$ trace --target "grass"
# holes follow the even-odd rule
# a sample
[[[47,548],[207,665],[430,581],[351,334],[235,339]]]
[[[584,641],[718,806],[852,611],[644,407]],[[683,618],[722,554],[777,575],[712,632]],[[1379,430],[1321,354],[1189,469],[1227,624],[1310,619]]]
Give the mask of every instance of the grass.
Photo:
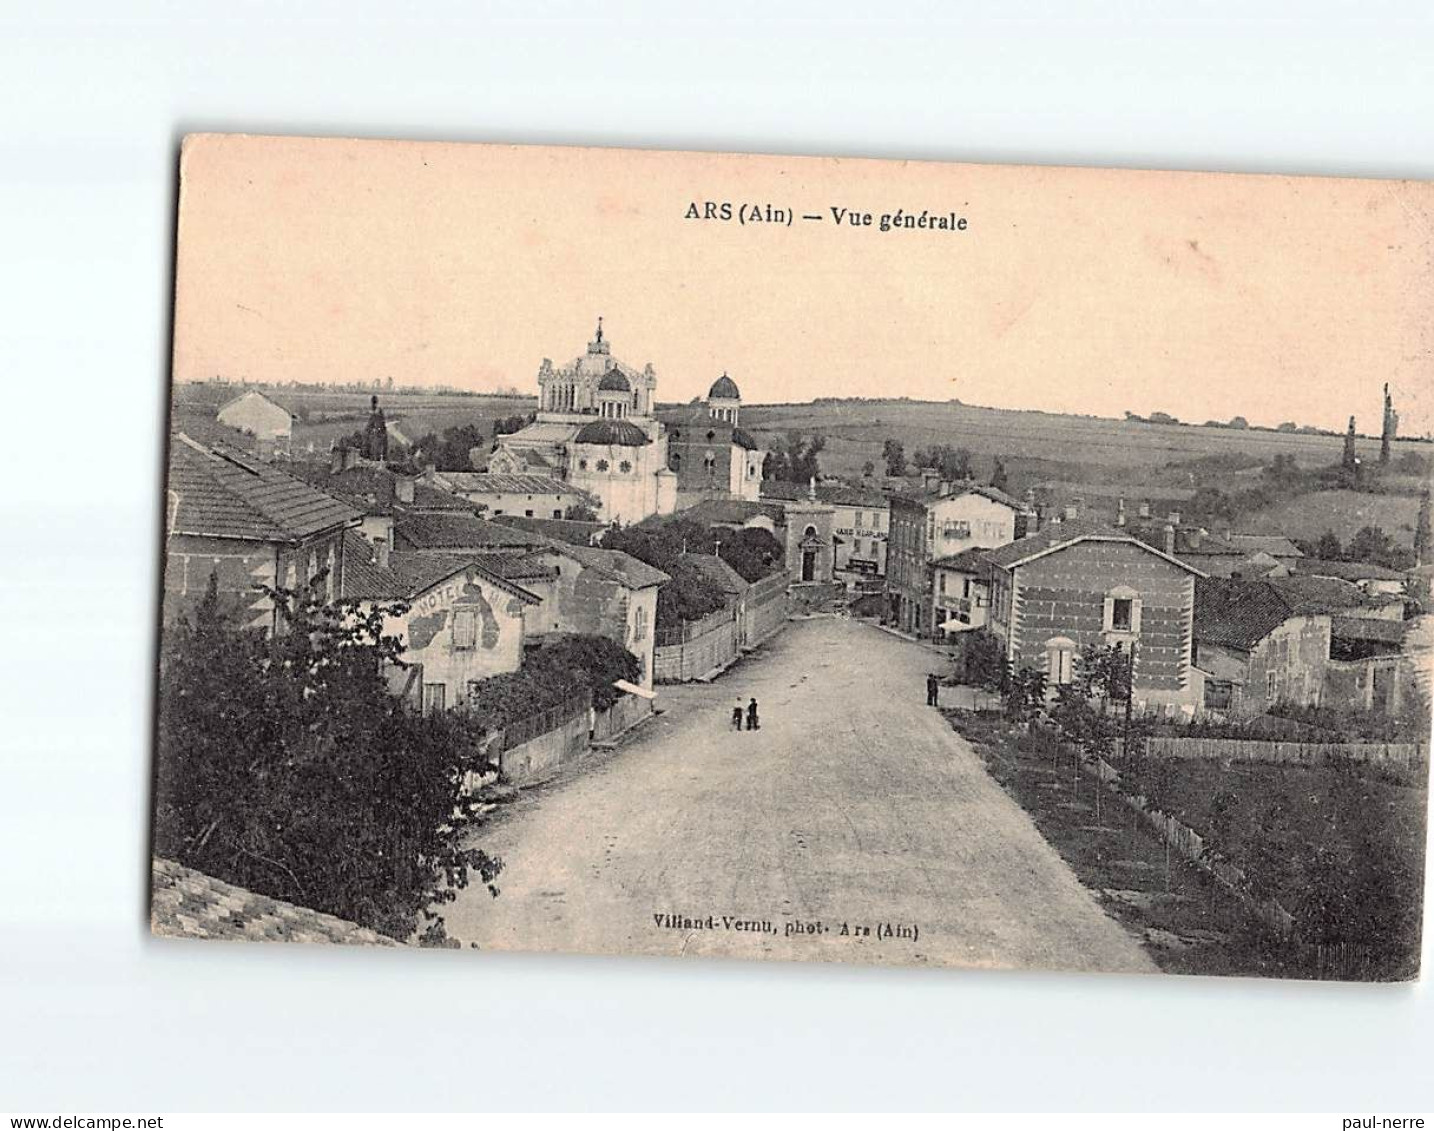
[[[1224,854],[1248,873],[1272,860],[1289,863],[1288,871],[1274,878],[1275,896],[1292,911],[1315,886],[1309,876],[1318,850],[1358,878],[1338,886],[1359,898],[1373,888],[1380,894],[1357,908],[1358,935],[1351,965],[1339,966],[1309,942],[1280,940],[1263,929],[1241,902],[1167,847],[1116,793],[1098,790],[1094,778],[1080,773],[1070,752],[1051,739],[1020,733],[999,716],[946,711],[950,724],[968,738],[994,778],[1032,817],[1039,830],[1115,918],[1140,937],[1160,969],[1170,973],[1291,977],[1405,978],[1417,975],[1427,777],[1423,771],[1410,779],[1361,768],[1307,767],[1255,764],[1230,766],[1194,760],[1165,762],[1163,808],[1208,838],[1218,829]],[[1381,945],[1364,946],[1378,931]],[[1278,821],[1269,814],[1276,803],[1282,813]],[[1338,963],[1352,956],[1341,950]]]
[[[1293,538],[1315,540],[1327,530],[1331,530],[1345,543],[1363,526],[1374,526],[1382,529],[1401,545],[1412,546],[1420,503],[1418,495],[1371,494],[1345,490],[1329,490],[1305,494],[1251,514],[1242,521],[1242,528],[1251,532],[1278,533]]]

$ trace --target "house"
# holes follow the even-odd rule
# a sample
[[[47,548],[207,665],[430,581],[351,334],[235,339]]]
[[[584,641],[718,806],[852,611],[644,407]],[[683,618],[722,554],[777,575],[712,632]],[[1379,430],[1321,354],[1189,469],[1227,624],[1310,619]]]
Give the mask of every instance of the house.
[[[1372,563],[1339,561],[1311,558],[1301,562],[1298,572],[1302,575],[1320,578],[1333,578],[1357,585],[1366,595],[1376,595],[1402,597],[1407,593],[1410,577],[1406,572],[1392,569]]]
[[[783,504],[775,501],[755,501],[712,497],[706,498],[683,510],[682,516],[704,525],[740,529],[749,528],[764,529],[782,541],[785,537],[786,516]]]
[[[974,548],[995,548],[1015,540],[1017,516],[1025,511],[1021,503],[994,487],[966,482],[957,484],[941,483],[928,491],[891,495],[887,565],[888,621],[902,631],[926,638],[934,634],[933,608],[934,562]]]
[[[833,507],[833,532],[836,542],[834,573],[853,579],[885,578],[890,509],[888,497],[874,488],[819,482],[816,486],[816,499]],[[777,501],[797,501],[808,491],[800,485],[772,480],[762,482],[762,498]]]
[[[1329,706],[1394,715],[1411,706],[1421,710],[1421,718],[1427,721],[1429,667],[1427,654],[1421,654],[1418,639],[1427,633],[1428,616],[1406,621],[1337,616],[1333,618],[1330,662],[1328,668],[1326,702]]]
[[[1400,621],[1404,619],[1404,603],[1402,598],[1381,593],[1368,593],[1352,582],[1341,579],[1300,574],[1282,578],[1272,578],[1271,582],[1292,606],[1304,612],[1328,614],[1335,617]]]
[[[562,519],[528,518],[522,516],[505,515],[496,517],[494,521],[526,532],[577,545],[594,546],[600,545],[604,532],[611,528],[604,523]]]
[[[434,472],[433,477],[435,483],[483,510],[487,517],[514,515],[530,518],[563,519],[570,508],[580,506],[596,510],[598,501],[570,484],[553,477],[522,473]]]
[[[1137,706],[1194,709],[1196,692],[1191,673],[1195,580],[1203,575],[1195,568],[1117,528],[1078,521],[1051,523],[1035,533],[984,553],[991,581],[989,628],[1002,642],[1007,660],[1015,667],[1044,671],[1053,687],[1073,680],[1075,656],[1087,645],[1115,646],[1134,651],[1133,698]]]
[[[527,633],[535,637],[554,632],[604,636],[623,646],[637,658],[641,667],[639,685],[650,692],[653,681],[653,654],[658,590],[669,578],[667,574],[619,551],[548,539],[517,560],[546,570],[545,577],[524,580],[522,584],[538,598],[538,604],[526,612]]]
[[[1202,577],[1196,581],[1193,664],[1199,693],[1198,706],[1206,710],[1241,715],[1263,714],[1279,703],[1313,707],[1321,702],[1330,652],[1331,616],[1299,607],[1269,581]]]
[[[668,467],[677,477],[677,506],[680,510],[703,498],[714,496],[755,501],[761,491],[763,466],[766,454],[754,436],[739,425],[741,397],[737,384],[724,372],[711,386],[704,402],[659,414],[666,431]]]
[[[525,611],[542,599],[511,577],[518,559],[496,554],[494,562],[480,555],[457,554],[389,553],[385,541],[372,545],[356,532],[346,536],[347,566],[342,595],[372,605],[402,604],[407,610],[385,617],[384,632],[402,639],[405,668],[389,673],[392,688],[427,712],[465,705],[472,684],[499,674],[515,671],[522,665]],[[527,566],[528,576],[545,577],[546,571]]]
[[[331,599],[340,590],[345,572],[344,533],[360,525],[363,516],[357,508],[268,463],[221,446],[208,447],[181,432],[171,435],[167,491],[163,612],[167,620],[191,611],[204,596],[212,575],[222,604],[240,611],[246,624],[273,630],[279,627],[277,608],[260,587],[295,589],[322,576],[325,596]]]
[[[990,599],[989,572],[983,548],[973,548],[960,553],[939,558],[932,563],[933,581],[933,601],[930,619],[935,640],[942,641],[956,634],[986,627],[988,619]]]
[[[241,393],[222,404],[217,411],[216,418],[220,423],[254,437],[259,447],[260,454],[266,457],[290,454],[293,418],[288,410],[260,392],[251,389]]]

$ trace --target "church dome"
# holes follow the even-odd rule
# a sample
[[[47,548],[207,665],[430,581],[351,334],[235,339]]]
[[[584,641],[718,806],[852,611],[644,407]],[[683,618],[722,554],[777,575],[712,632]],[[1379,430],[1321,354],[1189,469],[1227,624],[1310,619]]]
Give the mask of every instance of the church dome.
[[[574,443],[610,446],[614,445],[635,447],[647,445],[650,441],[641,427],[626,420],[616,419],[606,419],[589,422],[581,427],[574,438]]]
[[[724,372],[712,385],[708,393],[708,399],[721,399],[740,400],[740,392],[735,382]]]
[[[617,368],[613,367],[606,372],[599,382],[598,388],[599,392],[620,392],[627,393],[631,392],[631,385],[627,377]]]

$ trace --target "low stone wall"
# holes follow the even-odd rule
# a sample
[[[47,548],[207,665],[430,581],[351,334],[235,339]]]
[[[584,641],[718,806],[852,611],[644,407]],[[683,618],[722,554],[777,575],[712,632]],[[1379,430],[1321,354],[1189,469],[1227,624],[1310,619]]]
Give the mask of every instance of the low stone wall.
[[[593,742],[610,742],[652,714],[653,702],[641,696],[626,693],[605,710],[596,712],[592,735]]]
[[[790,603],[787,594],[787,580],[784,574],[776,574],[752,584],[746,594],[741,635],[741,646],[749,649],[757,647],[783,628],[788,616]]]
[[[500,779],[508,782],[521,783],[549,773],[566,763],[586,753],[589,748],[589,712],[584,711],[570,717],[553,728],[529,740],[504,751],[498,758]]]
[[[689,682],[733,662],[738,656],[738,627],[734,610],[724,609],[697,622],[683,625],[680,631],[668,634],[665,641],[654,648],[653,671],[654,681],[658,683]]]

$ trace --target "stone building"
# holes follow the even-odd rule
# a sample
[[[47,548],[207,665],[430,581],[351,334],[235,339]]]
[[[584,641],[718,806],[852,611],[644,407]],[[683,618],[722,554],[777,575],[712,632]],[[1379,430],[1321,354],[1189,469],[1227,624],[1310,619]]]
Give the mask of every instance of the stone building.
[[[755,501],[760,495],[765,454],[753,436],[739,425],[741,398],[737,384],[725,373],[710,387],[706,402],[663,413],[661,418],[667,433],[668,466],[677,477],[678,507],[684,509],[703,498],[717,496]]]
[[[834,570],[838,577],[854,582],[886,577],[890,506],[888,496],[875,488],[818,482],[816,490],[818,500],[833,507],[833,530],[836,541]],[[762,498],[774,501],[790,501],[800,499],[807,489],[797,484],[769,480],[761,483]]]
[[[217,420],[221,423],[253,437],[261,455],[267,457],[288,455],[291,450],[293,416],[288,410],[262,393],[251,389],[239,394],[222,404],[217,412]]]
[[[975,548],[995,548],[1014,541],[1018,516],[1024,512],[1022,504],[996,488],[973,483],[941,483],[921,492],[891,495],[887,559],[888,620],[900,630],[925,638],[933,635],[934,561]]]
[[[260,586],[295,589],[322,576],[326,596],[332,598],[341,586],[345,569],[343,533],[359,526],[363,516],[357,508],[253,456],[201,444],[181,431],[170,438],[163,609],[170,619],[194,609],[214,576],[221,604],[240,613],[247,624],[272,630],[279,626],[277,610]]]
[[[606,522],[633,523],[655,514],[670,514],[676,509],[677,475],[668,468],[667,439],[661,423],[653,416],[656,375],[650,363],[640,371],[613,356],[600,322],[585,352],[564,366],[556,366],[545,357],[538,371],[540,406],[534,421],[519,431],[502,436],[487,463],[490,474],[530,474],[538,468],[597,499],[600,518]]]
[[[1197,578],[1192,663],[1198,706],[1207,711],[1240,715],[1261,714],[1280,703],[1311,706],[1321,703],[1330,651],[1331,616],[1300,611],[1268,581],[1215,578]]]
[[[1113,527],[1076,521],[1050,524],[1036,533],[984,553],[991,579],[989,627],[1003,643],[1007,659],[1017,668],[1031,667],[1046,673],[1052,687],[1072,681],[1076,655],[1087,645],[1115,646],[1135,652],[1133,695],[1136,706],[1178,706],[1193,714],[1197,692],[1191,674],[1195,580],[1203,575],[1193,567]]]

